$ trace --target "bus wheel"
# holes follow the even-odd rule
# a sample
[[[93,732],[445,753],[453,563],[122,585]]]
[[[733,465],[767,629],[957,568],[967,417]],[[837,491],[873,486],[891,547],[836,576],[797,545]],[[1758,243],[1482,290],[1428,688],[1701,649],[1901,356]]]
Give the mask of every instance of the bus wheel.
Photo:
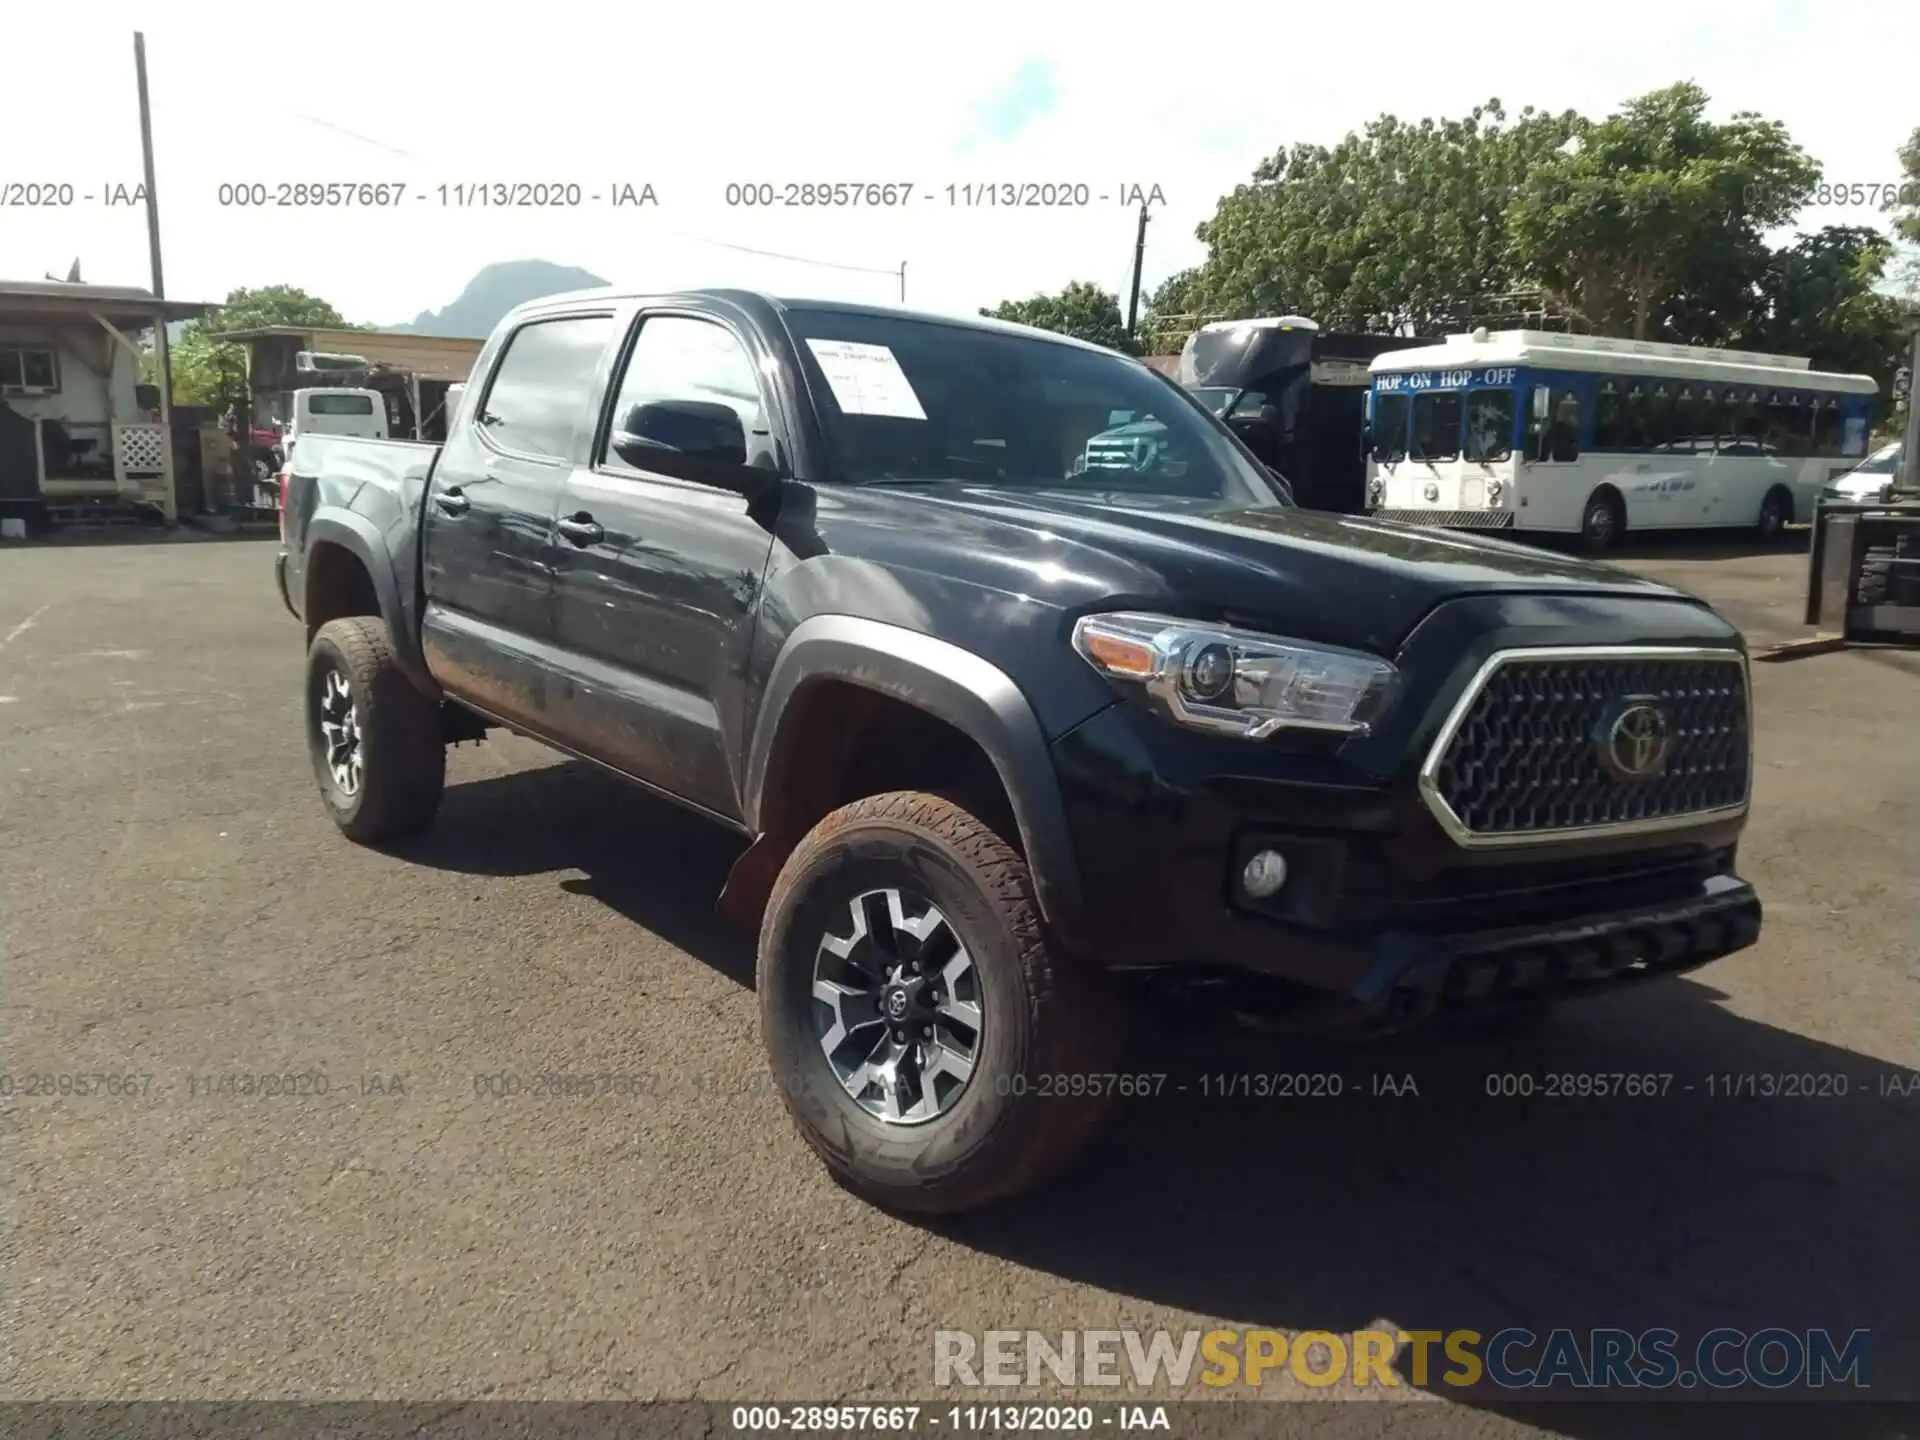
[[[1783,488],[1775,488],[1768,493],[1763,502],[1756,526],[1758,537],[1763,542],[1778,541],[1793,518],[1794,507],[1791,495]]]
[[[1589,498],[1582,517],[1579,534],[1581,548],[1588,554],[1598,554],[1612,547],[1626,527],[1622,504],[1617,494],[1611,490],[1603,488],[1594,492]]]

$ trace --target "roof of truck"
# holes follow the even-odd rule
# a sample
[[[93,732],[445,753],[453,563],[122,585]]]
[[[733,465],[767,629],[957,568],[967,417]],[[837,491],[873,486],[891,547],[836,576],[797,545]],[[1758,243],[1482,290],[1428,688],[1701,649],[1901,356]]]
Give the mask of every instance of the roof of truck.
[[[776,313],[804,310],[904,320],[1025,336],[1113,355],[1116,351],[1052,331],[986,316],[919,311],[892,305],[786,296],[732,288],[706,288],[659,293],[609,286],[566,292],[525,302],[510,312],[508,318],[574,305],[585,301],[644,300],[668,305],[678,301],[721,301],[749,311],[760,308]]]

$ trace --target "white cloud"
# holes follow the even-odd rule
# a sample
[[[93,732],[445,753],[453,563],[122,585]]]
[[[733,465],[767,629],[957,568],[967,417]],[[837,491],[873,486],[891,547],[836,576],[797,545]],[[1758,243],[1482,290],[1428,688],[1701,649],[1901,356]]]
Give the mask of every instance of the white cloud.
[[[1920,9],[1888,1],[1836,12],[1792,5],[1539,7],[1522,26],[1430,6],[1272,7],[1224,14],[1145,4],[1073,5],[989,0],[935,13],[870,3],[617,8],[549,0],[539,6],[284,10],[91,3],[11,17],[7,139],[0,180],[68,180],[84,191],[140,178],[130,33],[147,27],[169,293],[215,300],[235,286],[290,282],[331,299],[356,320],[391,323],[446,303],[483,263],[538,255],[642,287],[722,284],[891,301],[904,259],[910,304],[959,311],[1083,278],[1123,291],[1132,257],[1134,216],[1121,204],[1023,212],[947,205],[946,185],[1021,179],[1087,184],[1095,195],[1157,183],[1169,201],[1149,231],[1147,284],[1201,257],[1192,230],[1265,153],[1294,140],[1331,141],[1385,109],[1410,116],[1459,114],[1481,100],[1602,114],[1628,95],[1687,77],[1705,86],[1722,113],[1751,108],[1785,121],[1837,181],[1892,182],[1895,150],[1916,120],[1899,87],[1823,62],[1866,33],[1884,56],[1920,54]],[[147,283],[143,213],[94,206],[0,213],[0,278],[35,278],[80,256],[90,281]],[[435,186],[496,180],[654,184],[659,208],[500,211],[440,206]],[[725,205],[727,183],[750,181],[911,181],[926,198],[898,211],[749,211]],[[249,210],[218,205],[222,182],[404,180],[414,197],[396,211]],[[1017,81],[1042,66],[1054,93],[1007,142],[981,131],[981,107]],[[703,238],[874,268],[876,274],[813,268],[715,247]],[[1864,211],[1809,212],[1808,223],[1864,222]]]

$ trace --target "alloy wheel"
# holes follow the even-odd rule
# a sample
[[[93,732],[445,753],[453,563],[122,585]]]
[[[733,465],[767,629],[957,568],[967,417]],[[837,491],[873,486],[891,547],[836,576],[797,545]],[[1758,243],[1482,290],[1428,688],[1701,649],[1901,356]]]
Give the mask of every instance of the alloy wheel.
[[[319,728],[326,747],[326,764],[334,785],[343,796],[351,797],[358,794],[363,780],[362,739],[356,706],[348,681],[338,670],[329,670],[323,685],[319,706]]]
[[[869,1115],[889,1124],[917,1125],[949,1112],[971,1080],[984,1036],[984,1001],[972,960],[950,920],[929,900],[908,901],[899,889],[863,891],[850,901],[844,933],[823,935],[816,953],[812,987],[815,1034],[832,1070],[849,1096]]]

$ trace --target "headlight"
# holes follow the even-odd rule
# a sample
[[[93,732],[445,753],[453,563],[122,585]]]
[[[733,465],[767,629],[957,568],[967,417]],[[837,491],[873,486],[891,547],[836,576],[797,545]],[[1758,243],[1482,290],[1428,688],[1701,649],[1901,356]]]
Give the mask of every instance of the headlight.
[[[1137,683],[1178,722],[1202,729],[1260,740],[1286,729],[1366,735],[1391,698],[1398,672],[1376,657],[1225,627],[1151,614],[1121,612],[1085,616],[1074,626],[1073,645],[1081,656],[1111,679]]]
[[[1504,491],[1504,484],[1502,479],[1496,477],[1486,480],[1486,492],[1487,500],[1490,505],[1499,505]]]
[[[1385,484],[1380,477],[1369,481],[1368,494],[1369,502],[1377,506],[1384,498]]]

